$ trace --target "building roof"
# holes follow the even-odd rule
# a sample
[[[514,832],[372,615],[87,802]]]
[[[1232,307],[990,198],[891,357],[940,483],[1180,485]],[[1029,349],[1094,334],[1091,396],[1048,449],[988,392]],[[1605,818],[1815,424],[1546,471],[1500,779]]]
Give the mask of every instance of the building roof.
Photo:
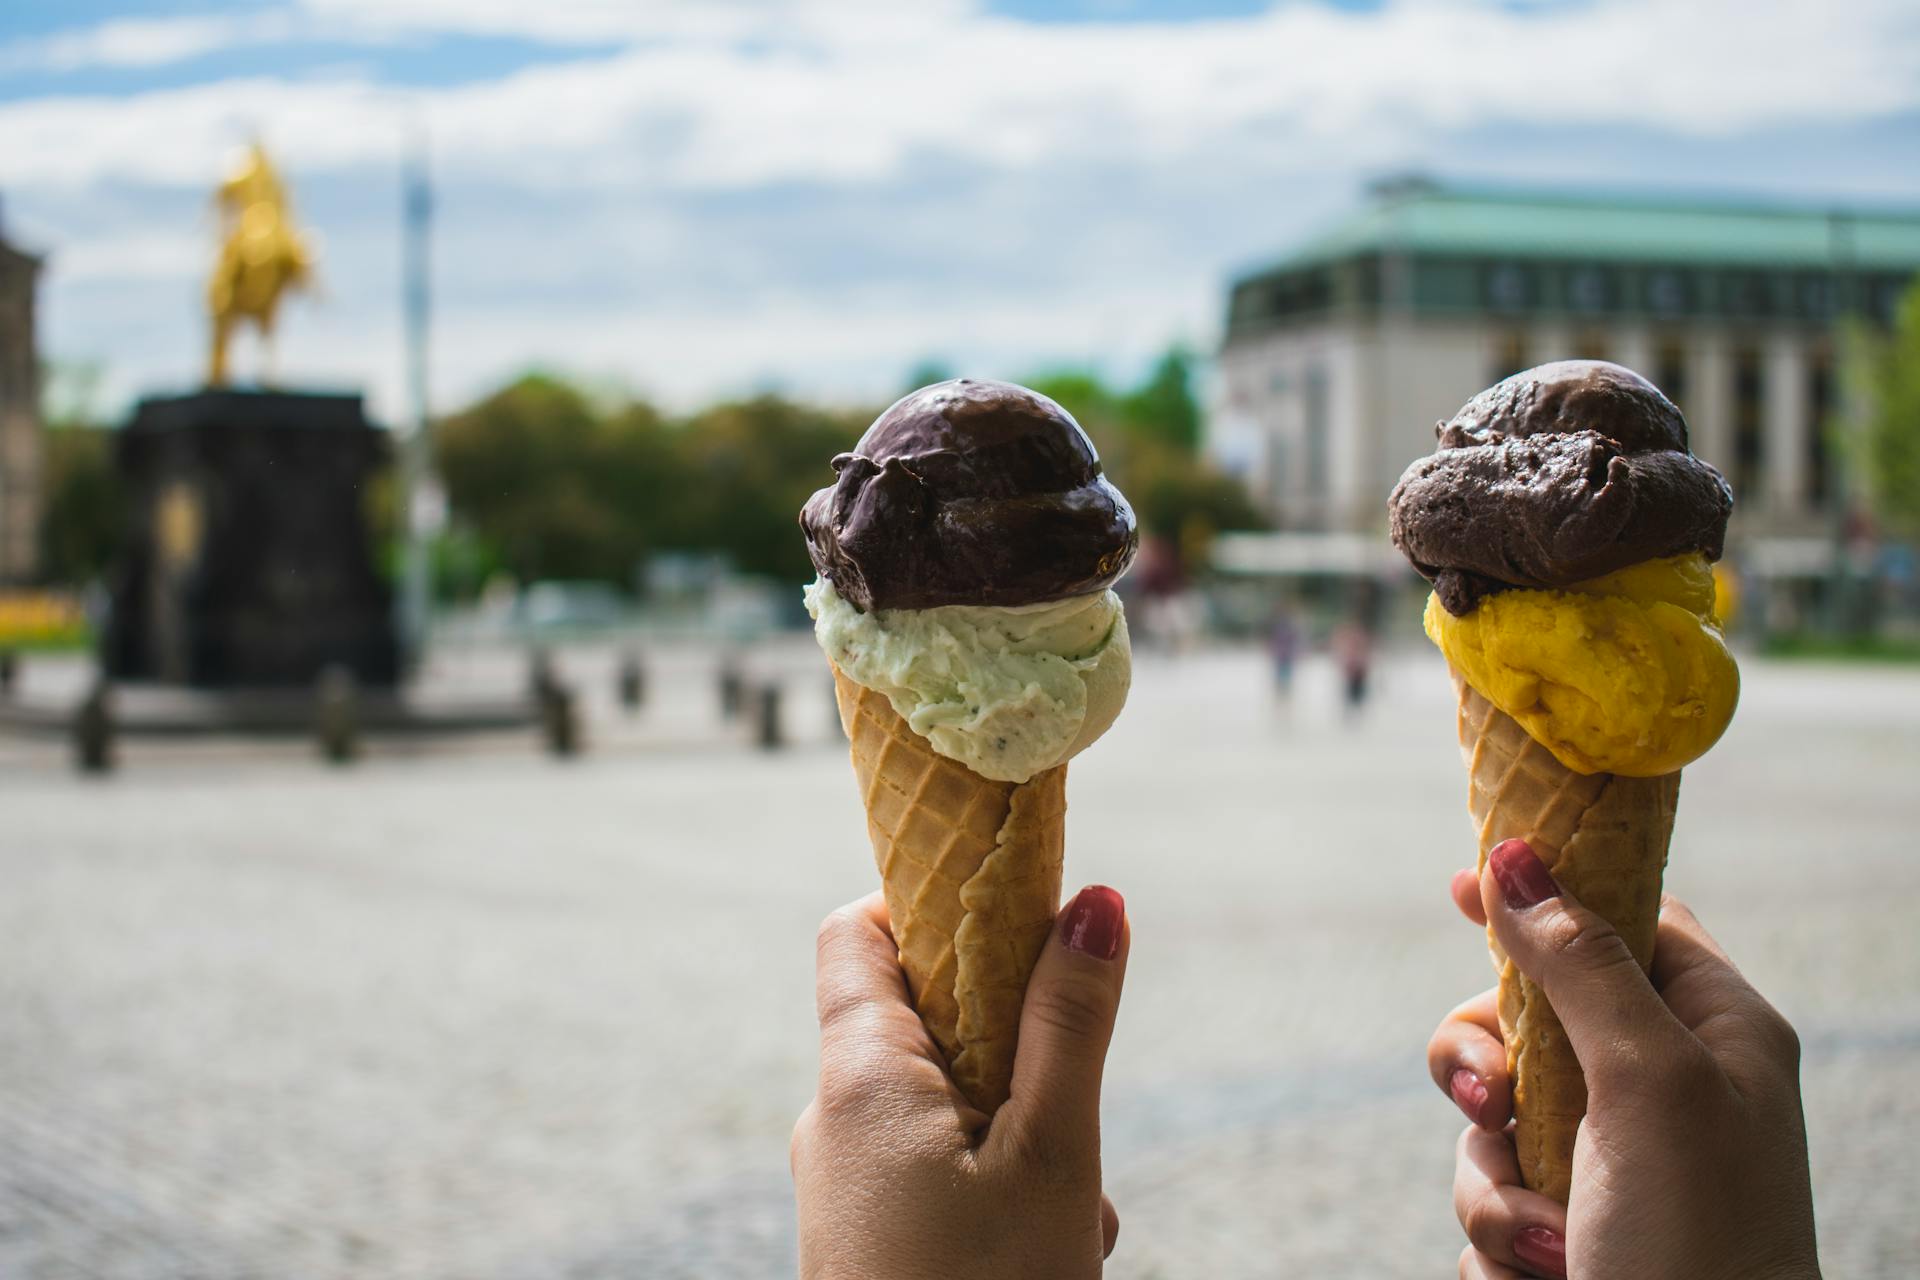
[[[1920,271],[1920,210],[1852,209],[1638,196],[1537,192],[1449,186],[1416,179],[1383,184],[1366,207],[1323,231],[1285,259],[1249,276],[1389,251],[1444,256],[1688,264],[1695,266],[1831,267],[1843,263],[1855,269]]]

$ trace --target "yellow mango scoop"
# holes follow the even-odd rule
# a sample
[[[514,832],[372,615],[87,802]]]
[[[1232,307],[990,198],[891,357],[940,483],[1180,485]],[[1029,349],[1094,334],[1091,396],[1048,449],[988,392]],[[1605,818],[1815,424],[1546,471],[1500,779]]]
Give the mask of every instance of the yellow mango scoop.
[[[1561,590],[1512,590],[1485,597],[1472,613],[1456,618],[1431,595],[1425,611],[1425,630],[1464,679],[1575,773],[1653,777],[1678,770],[1710,749],[1726,729],[1738,700],[1739,675],[1715,614],[1715,577],[1705,555],[1691,554],[1644,562]]]

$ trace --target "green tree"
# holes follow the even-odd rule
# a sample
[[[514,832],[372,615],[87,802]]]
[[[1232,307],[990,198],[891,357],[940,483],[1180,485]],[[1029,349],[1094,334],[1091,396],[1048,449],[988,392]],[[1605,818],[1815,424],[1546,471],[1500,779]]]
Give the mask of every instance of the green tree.
[[[1122,408],[1122,397],[1111,389],[1097,373],[1087,369],[1064,368],[1042,372],[1025,380],[1024,385],[1056,401],[1079,421],[1095,437],[1097,446],[1103,437],[1113,438],[1126,429],[1126,418]]]
[[[41,540],[44,575],[53,583],[76,585],[107,577],[117,556],[124,530],[123,492],[114,456],[115,434],[110,430],[74,422],[52,423],[46,433],[42,488]]]
[[[957,376],[952,369],[945,361],[930,357],[920,361],[910,369],[902,391],[903,395],[935,383],[949,380]]]
[[[677,546],[725,552],[739,570],[801,583],[811,576],[811,567],[797,527],[798,511],[813,491],[833,482],[829,459],[851,448],[872,415],[835,413],[803,406],[772,394],[715,406],[694,415],[680,429],[682,453],[687,469],[687,500],[677,533]]]
[[[98,401],[104,376],[99,364],[48,361],[42,368],[42,415],[46,425],[41,483],[41,546],[44,574],[51,583],[77,585],[108,576],[118,554],[124,529],[123,493],[116,461],[114,431],[104,427]]]
[[[1138,388],[1118,392],[1089,370],[1055,370],[1035,377],[1027,384],[1061,404],[1086,428],[1100,453],[1107,474],[1129,497],[1145,533],[1168,540],[1191,558],[1201,554],[1215,532],[1261,527],[1262,522],[1240,484],[1198,455],[1201,413],[1192,391],[1191,358],[1178,346],[1165,354]]]
[[[524,581],[542,578],[589,578],[627,585],[639,560],[671,523],[667,510],[678,487],[677,461],[666,428],[650,407],[637,403],[605,416],[576,389],[549,375],[531,373],[435,426],[435,453],[453,516],[489,542],[502,565]]]
[[[1158,441],[1188,454],[1198,453],[1201,441],[1201,410],[1193,392],[1192,355],[1183,345],[1176,344],[1163,354],[1144,383],[1124,398],[1121,408],[1128,425],[1137,435]]]
[[[1857,413],[1854,421],[1842,423],[1838,432],[1855,464],[1870,509],[1885,529],[1906,536],[1920,536],[1920,282],[1915,283],[1902,298],[1891,332],[1880,334],[1861,326],[1850,330],[1845,346],[1848,392]]]

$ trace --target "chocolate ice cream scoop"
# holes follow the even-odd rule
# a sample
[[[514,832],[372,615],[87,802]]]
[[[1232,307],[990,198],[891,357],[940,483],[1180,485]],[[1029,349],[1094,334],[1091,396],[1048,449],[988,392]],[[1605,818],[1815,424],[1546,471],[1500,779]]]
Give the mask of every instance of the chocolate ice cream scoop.
[[[1137,524],[1128,502],[1104,476],[1093,444],[1071,415],[1047,397],[1009,383],[958,378],[923,388],[899,400],[875,421],[852,451],[832,460],[838,480],[813,494],[799,515],[814,566],[843,597],[863,611],[963,604],[1005,606],[1041,603],[1104,589],[1124,573],[1138,546]]]
[[[1695,552],[1719,559],[1732,504],[1732,492],[1718,471],[1689,453],[1685,423],[1677,407],[1647,380],[1621,366],[1599,361],[1563,361],[1519,373],[1476,395],[1448,422],[1437,425],[1438,450],[1408,467],[1389,499],[1392,541],[1430,581],[1447,612],[1462,617],[1487,595],[1509,588],[1562,588],[1650,559]]]

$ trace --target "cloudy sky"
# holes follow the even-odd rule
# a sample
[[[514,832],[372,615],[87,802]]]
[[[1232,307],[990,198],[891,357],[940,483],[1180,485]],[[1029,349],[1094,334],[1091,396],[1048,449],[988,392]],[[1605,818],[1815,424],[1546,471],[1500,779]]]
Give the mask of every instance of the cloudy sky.
[[[1096,363],[1124,377],[1169,340],[1216,341],[1225,279],[1351,206],[1367,179],[1405,169],[1505,185],[1689,190],[1805,200],[1920,204],[1920,5],[1902,0],[380,0],[9,0],[0,7],[0,209],[8,236],[48,255],[42,346],[54,361],[102,367],[105,402],[189,384],[205,359],[199,300],[214,233],[207,195],[238,144],[257,132],[278,157],[321,248],[324,295],[286,313],[280,363],[286,382],[367,386],[385,414],[400,406],[398,165],[410,127],[430,137],[436,185],[434,396],[444,407],[535,364],[624,385],[677,406],[770,386],[843,401],[886,396],[921,358],[1004,376],[1062,363]]]

